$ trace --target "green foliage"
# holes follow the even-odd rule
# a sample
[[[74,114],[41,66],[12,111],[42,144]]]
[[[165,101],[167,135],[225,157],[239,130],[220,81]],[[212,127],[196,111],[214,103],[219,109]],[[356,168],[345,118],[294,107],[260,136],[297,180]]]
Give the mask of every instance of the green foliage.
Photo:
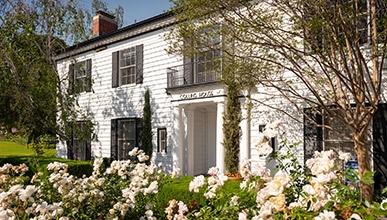
[[[119,5],[112,11],[108,9],[108,6],[106,2],[99,0],[93,0],[92,2],[91,9],[92,7],[91,14],[92,12],[91,16],[94,16],[98,10],[99,12],[100,10],[115,16],[117,21],[118,27],[118,28],[122,27],[124,20],[123,22],[124,13],[123,9],[121,5]]]
[[[225,109],[223,127],[224,139],[223,144],[225,148],[225,166],[227,172],[234,174],[239,171],[239,161],[240,143],[240,139],[242,135],[241,129],[239,125],[242,119],[240,102],[238,95],[238,90],[236,82],[231,81],[227,86],[228,91],[227,96],[226,111]]]
[[[85,176],[89,176],[92,174],[93,168],[91,163],[90,162],[86,162],[68,163],[70,162],[66,163],[69,165],[68,168],[69,175],[70,174],[76,176],[79,178],[80,178],[85,175]]]
[[[284,194],[286,195],[287,204],[290,204],[291,201],[295,201],[298,198],[302,196],[303,186],[307,184],[311,177],[311,175],[305,165],[300,163],[298,159],[295,154],[296,150],[298,145],[299,147],[300,142],[293,143],[289,143],[287,139],[282,139],[279,145],[277,150],[271,154],[269,160],[275,160],[278,164],[276,169],[272,170],[273,173],[282,170],[288,173],[292,178],[289,184],[291,186],[286,189]]]
[[[78,113],[75,109],[76,103],[62,88],[56,68],[56,64],[54,56],[57,51],[67,47],[66,43],[72,43],[86,38],[85,11],[80,8],[77,1],[65,1],[61,0],[47,1],[43,0],[27,1],[15,0],[17,1],[3,1],[0,16],[0,37],[4,40],[0,47],[0,89],[2,93],[0,97],[0,105],[4,107],[0,109],[0,126],[10,133],[15,130],[19,133],[28,137],[28,142],[37,149],[41,144],[40,135],[53,135],[66,136],[67,132],[63,132],[67,124],[67,120],[75,119]],[[60,120],[57,125],[57,115]]]
[[[149,89],[145,91],[144,99],[143,116],[142,120],[141,147],[144,150],[145,154],[149,156],[149,158],[152,158],[153,148],[152,139],[153,135],[152,128],[152,114],[151,110]]]
[[[42,135],[30,141],[32,142],[28,143],[27,147],[31,148],[34,150],[35,154],[40,156],[44,154],[44,149],[55,149],[56,147],[56,138],[54,137],[56,136],[44,134],[46,135]]]

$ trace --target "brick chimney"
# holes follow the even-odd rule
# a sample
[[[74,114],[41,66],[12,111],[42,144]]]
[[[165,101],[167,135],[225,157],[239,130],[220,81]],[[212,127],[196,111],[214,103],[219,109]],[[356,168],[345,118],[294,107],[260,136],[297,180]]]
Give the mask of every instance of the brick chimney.
[[[96,15],[96,16],[93,17],[93,37],[101,36],[101,35],[110,33],[116,31],[118,27],[117,23],[114,16],[102,11],[98,11]]]

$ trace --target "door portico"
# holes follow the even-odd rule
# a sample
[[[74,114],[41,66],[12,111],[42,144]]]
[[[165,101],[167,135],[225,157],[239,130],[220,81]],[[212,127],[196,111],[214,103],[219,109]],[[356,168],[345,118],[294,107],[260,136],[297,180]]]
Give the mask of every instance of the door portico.
[[[207,173],[208,169],[214,166],[219,167],[221,172],[224,172],[224,149],[222,144],[223,140],[223,133],[222,129],[224,106],[224,97],[218,97],[216,98],[203,102],[183,102],[175,103],[174,108],[174,124],[175,124],[174,128],[173,139],[174,139],[173,154],[174,168],[179,168],[181,173],[185,175],[195,175]]]

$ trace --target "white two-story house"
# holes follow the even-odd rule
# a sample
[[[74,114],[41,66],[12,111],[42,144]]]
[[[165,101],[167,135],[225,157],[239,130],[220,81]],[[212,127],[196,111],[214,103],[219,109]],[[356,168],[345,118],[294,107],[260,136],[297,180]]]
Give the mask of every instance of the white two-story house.
[[[118,29],[113,16],[99,11],[93,20],[93,38],[68,48],[56,55],[57,68],[68,89],[79,92],[78,102],[79,108],[93,124],[95,136],[92,140],[81,141],[74,137],[67,142],[61,141],[57,146],[57,157],[88,160],[94,157],[106,157],[120,160],[129,158],[128,152],[135,147],[139,147],[144,96],[145,91],[149,89],[152,113],[153,145],[153,156],[151,160],[157,164],[161,163],[167,173],[179,167],[181,174],[194,175],[206,173],[210,167],[217,166],[224,173],[223,120],[223,114],[225,110],[226,95],[223,85],[217,81],[220,73],[208,69],[208,64],[220,55],[215,52],[207,53],[206,57],[185,58],[167,54],[168,45],[164,35],[174,23],[173,13],[168,12],[128,26]],[[266,108],[256,108],[252,110],[251,121],[247,120],[246,100],[240,96],[243,119],[241,123],[242,135],[240,149],[240,160],[249,159],[254,163],[261,162],[253,143],[254,139],[266,124],[279,119],[284,123],[281,128],[294,141],[303,141],[298,147],[298,156],[305,159],[310,158],[315,150],[327,149],[330,142],[340,141],[338,136],[329,137],[323,129],[294,122],[285,115]],[[387,124],[387,104],[380,104],[372,125],[373,140],[374,168],[380,174],[377,178],[383,184],[387,183]],[[330,119],[323,116],[314,116],[317,123],[328,123]],[[79,127],[86,127],[85,122],[80,119]],[[294,111],[295,117],[303,117],[303,115]],[[272,144],[275,149],[278,144],[275,139]],[[252,94],[259,100],[260,94]]]

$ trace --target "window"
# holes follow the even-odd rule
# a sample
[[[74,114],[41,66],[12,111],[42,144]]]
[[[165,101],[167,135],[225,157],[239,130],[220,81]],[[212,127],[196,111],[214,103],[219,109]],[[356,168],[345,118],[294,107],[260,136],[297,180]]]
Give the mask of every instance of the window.
[[[91,77],[92,65],[91,58],[87,60],[71,64],[69,69],[69,93],[71,94],[85,92],[91,92]]]
[[[194,84],[199,83],[212,82],[217,80],[217,74],[221,66],[221,37],[219,33],[220,25],[216,25],[211,28],[203,28],[200,45],[197,46],[198,53],[193,57],[186,57],[184,60],[184,84]]]
[[[345,124],[333,117],[324,114],[323,119],[323,124],[327,126],[329,126],[340,131],[343,135],[341,135],[337,132],[326,128],[323,128],[323,148],[325,151],[329,150],[333,150],[337,152],[340,151],[351,153],[351,157],[356,157],[356,155],[354,151],[354,143],[352,139],[348,137],[352,136],[350,131],[346,126]],[[339,114],[338,111],[337,114]]]
[[[157,139],[158,143],[157,148],[159,153],[167,153],[167,132],[166,128],[158,128],[157,133]]]
[[[307,109],[303,111],[307,116],[315,122],[315,124],[305,117],[304,118],[304,159],[306,160],[313,157],[315,151],[322,151],[333,150],[337,152],[341,151],[351,153],[352,158],[356,156],[354,149],[354,143],[351,137],[351,131],[341,122],[336,118],[340,116],[340,112],[333,109],[333,110],[338,116],[334,117],[330,116],[323,111],[323,115],[319,114],[318,112],[311,109]],[[318,125],[330,126],[337,131],[332,130]],[[371,127],[369,130],[369,137],[371,137]],[[336,132],[340,131],[340,133]]]
[[[119,51],[113,52],[112,57],[112,86],[113,88],[129,84],[134,84],[134,83],[138,84],[142,83],[143,79],[143,45],[137,45],[137,46],[129,48]]]
[[[140,140],[141,122],[139,118],[126,118],[122,119],[112,119],[112,134],[111,143],[112,141],[111,150],[111,156],[116,159],[123,160],[130,159],[129,152],[135,147],[140,147]]]
[[[198,53],[196,59],[197,67],[197,71],[196,82],[199,83],[213,81],[214,81],[218,78],[216,76],[217,70],[220,66],[220,50],[206,50],[208,51],[203,51]]]
[[[88,121],[77,121],[72,128],[72,132],[71,139],[68,143],[68,157],[69,159],[80,160],[91,160],[91,139],[92,127],[90,122]]]
[[[369,25],[368,0],[359,0],[353,1],[345,0],[343,1],[323,1],[320,3],[316,3],[312,1],[304,1],[304,13],[303,17],[305,23],[303,24],[306,49],[313,51],[330,50],[332,45],[340,44],[345,45],[345,41],[344,36],[354,43],[364,44],[368,42],[369,35],[368,30]],[[336,20],[331,19],[340,15],[344,18]],[[328,20],[335,23],[324,22]]]

